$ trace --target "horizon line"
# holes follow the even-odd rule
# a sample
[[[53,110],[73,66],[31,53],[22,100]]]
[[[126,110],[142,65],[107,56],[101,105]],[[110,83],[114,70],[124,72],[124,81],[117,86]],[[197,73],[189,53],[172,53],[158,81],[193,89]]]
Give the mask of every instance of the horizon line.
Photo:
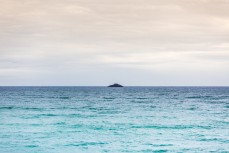
[[[74,85],[0,85],[0,87],[107,87],[110,85],[78,85],[80,86]],[[123,84],[123,87],[229,87],[229,85],[221,86],[223,85],[145,85],[147,86],[141,85],[130,85],[124,86]]]

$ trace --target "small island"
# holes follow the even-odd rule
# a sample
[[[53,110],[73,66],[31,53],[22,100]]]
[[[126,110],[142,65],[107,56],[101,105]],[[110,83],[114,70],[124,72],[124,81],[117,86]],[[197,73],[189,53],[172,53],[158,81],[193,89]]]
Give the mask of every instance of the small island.
[[[116,83],[112,85],[107,86],[110,87],[124,87],[121,85]]]

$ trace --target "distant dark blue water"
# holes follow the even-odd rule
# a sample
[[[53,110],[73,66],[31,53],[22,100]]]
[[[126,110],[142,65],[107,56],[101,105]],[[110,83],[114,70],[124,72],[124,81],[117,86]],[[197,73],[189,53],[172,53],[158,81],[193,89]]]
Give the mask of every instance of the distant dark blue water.
[[[123,152],[225,152],[229,152],[229,87],[130,87],[118,88],[96,87],[0,87],[0,153],[89,153],[112,152],[116,153]]]

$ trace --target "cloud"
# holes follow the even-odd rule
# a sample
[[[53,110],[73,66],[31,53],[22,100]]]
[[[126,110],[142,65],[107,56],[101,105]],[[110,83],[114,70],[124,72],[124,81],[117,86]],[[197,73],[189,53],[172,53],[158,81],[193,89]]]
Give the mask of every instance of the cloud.
[[[229,74],[227,67],[229,59],[228,54],[229,47],[228,43],[229,37],[229,2],[226,0],[161,0],[101,0],[97,1],[89,0],[81,1],[83,0],[21,0],[20,2],[16,0],[0,0],[0,76],[7,76],[10,78],[20,78],[25,70],[31,78],[27,78],[30,84],[39,83],[39,79],[30,79],[35,77],[44,79],[52,81],[52,74],[59,75],[68,74],[77,77],[80,71],[82,76],[77,83],[82,82],[87,85],[85,76],[97,73],[109,73],[113,75],[112,70],[128,74],[135,74],[140,71],[145,74],[141,76],[142,80],[149,75],[155,76],[155,72],[160,76],[167,75],[164,79],[181,74],[185,72],[204,77],[208,77],[216,72],[220,74],[217,78],[223,80],[224,84],[229,84],[228,79],[221,79],[221,75],[228,76]],[[174,84],[183,84],[181,77],[173,80]],[[26,84],[27,80],[15,79],[14,83],[21,82]],[[145,81],[139,81],[139,84],[143,84],[152,83],[150,79]],[[0,84],[10,84],[9,80],[2,81],[0,77]],[[55,82],[65,79],[64,75],[63,78],[56,78]],[[128,81],[123,77],[123,82]],[[208,76],[204,71],[208,70]],[[186,76],[191,80],[193,78]],[[71,84],[70,78],[68,84]]]

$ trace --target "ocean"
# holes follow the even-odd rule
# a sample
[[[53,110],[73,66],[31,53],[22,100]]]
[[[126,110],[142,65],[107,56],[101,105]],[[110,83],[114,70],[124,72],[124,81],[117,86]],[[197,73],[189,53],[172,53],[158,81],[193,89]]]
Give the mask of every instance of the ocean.
[[[156,152],[160,153],[167,152],[181,153],[186,152],[216,152],[224,153],[229,152],[229,87],[130,87],[118,88],[96,87],[0,87],[0,153],[99,153],[108,152],[117,153],[122,152],[145,153]]]

